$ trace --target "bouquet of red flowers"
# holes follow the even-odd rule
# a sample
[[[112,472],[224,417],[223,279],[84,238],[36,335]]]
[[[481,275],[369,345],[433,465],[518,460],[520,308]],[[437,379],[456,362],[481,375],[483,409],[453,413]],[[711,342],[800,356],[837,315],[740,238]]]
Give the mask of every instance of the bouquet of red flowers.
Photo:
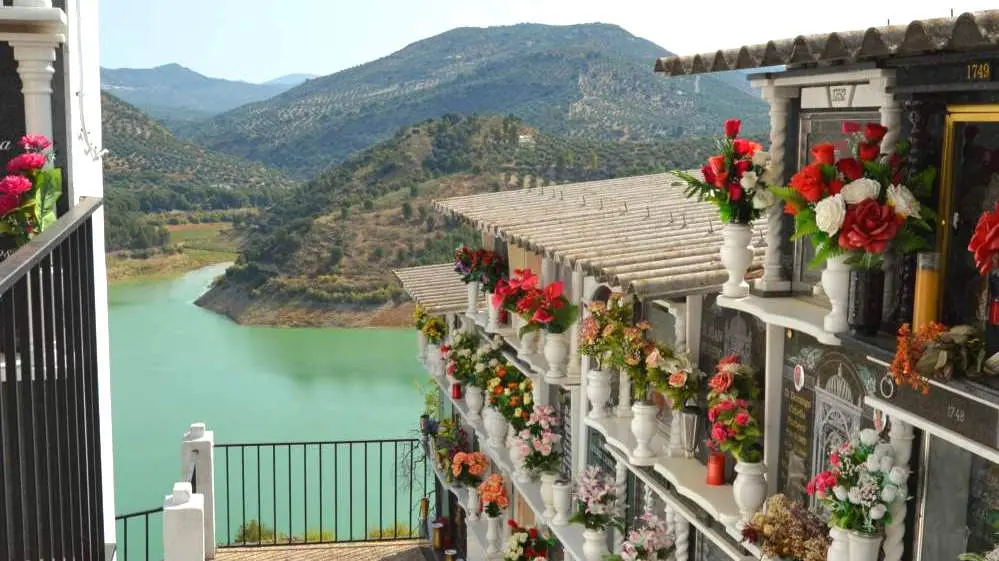
[[[718,207],[721,219],[724,223],[747,224],[759,217],[762,211],[776,204],[776,199],[769,189],[765,178],[769,165],[769,154],[757,143],[738,137],[742,121],[730,119],[725,122],[725,136],[717,141],[720,154],[708,158],[708,164],[701,169],[703,180],[683,172],[677,171],[671,172],[688,183],[687,197],[695,196],[700,200],[707,200]]]
[[[538,282],[538,277],[529,269],[516,269],[512,278],[508,279],[500,279],[497,283],[493,292],[492,301],[492,306],[512,312],[516,312],[516,305],[527,292],[536,289]]]
[[[52,141],[42,135],[27,135],[18,142],[25,152],[11,159],[6,166],[8,174],[0,180],[0,237],[12,238],[15,246],[20,247],[56,221],[56,204],[61,196],[62,186],[61,170],[56,168],[45,168],[53,156],[49,150]]]
[[[848,262],[866,268],[880,268],[883,255],[891,244],[906,252],[919,250],[927,245],[919,231],[930,232],[933,212],[921,206],[917,198],[928,196],[937,175],[933,167],[915,173],[904,164],[909,144],[900,141],[893,155],[881,155],[880,144],[888,129],[876,123],[868,123],[862,128],[857,123],[844,123],[842,132],[850,138],[851,157],[836,158],[834,145],[830,143],[819,144],[812,149],[813,161],[793,175],[788,188],[771,188],[775,195],[786,202],[785,212],[795,217],[795,232],[791,239],[809,237],[816,249],[813,267],[845,252],[852,254]]]
[[[571,303],[564,294],[564,286],[561,280],[548,285],[543,289],[534,288],[525,290],[515,307],[516,312],[529,323],[520,330],[521,335],[534,331],[543,329],[549,333],[558,334],[566,332],[572,325],[578,314],[578,306]]]
[[[989,271],[999,265],[999,202],[994,210],[984,212],[980,217],[968,246],[969,251],[973,253],[975,261],[981,275],[988,275]]]
[[[762,433],[750,409],[750,404],[746,400],[729,397],[725,397],[714,402],[708,412],[708,419],[711,423],[709,446],[714,449],[729,453],[738,461],[753,463],[761,461],[762,457],[762,448],[760,444]]]
[[[548,550],[555,545],[556,540],[548,534],[542,535],[537,528],[533,527],[528,528],[520,527],[516,521],[509,519],[508,524],[511,529],[503,559],[505,561],[547,561]]]
[[[477,282],[482,283],[484,290],[491,292],[495,290],[499,282],[507,276],[507,262],[503,256],[495,252],[483,249],[472,250],[462,244],[455,252],[455,271],[461,275],[461,280],[466,284]]]

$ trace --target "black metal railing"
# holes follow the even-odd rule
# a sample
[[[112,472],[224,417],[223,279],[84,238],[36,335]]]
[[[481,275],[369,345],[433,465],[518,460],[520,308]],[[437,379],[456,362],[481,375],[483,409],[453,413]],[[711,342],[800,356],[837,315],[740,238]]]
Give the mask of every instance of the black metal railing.
[[[191,456],[188,462],[185,473],[185,480],[191,484],[192,489],[192,493],[197,493],[198,486],[197,481],[198,474],[197,471],[197,463],[199,456],[199,450],[191,450]]]
[[[117,560],[122,561],[148,561],[162,559],[162,520],[163,506],[151,509],[122,515],[116,517],[117,537]],[[152,526],[149,524],[152,517]]]
[[[92,214],[100,207],[100,199],[84,199],[39,236],[0,262],[0,559],[64,559],[76,561],[101,561],[105,556],[98,403],[97,346]]]
[[[431,492],[433,477],[418,439],[390,439],[386,440],[264,443],[215,445],[216,526],[219,546],[256,546],[409,539],[420,537],[419,501]]]

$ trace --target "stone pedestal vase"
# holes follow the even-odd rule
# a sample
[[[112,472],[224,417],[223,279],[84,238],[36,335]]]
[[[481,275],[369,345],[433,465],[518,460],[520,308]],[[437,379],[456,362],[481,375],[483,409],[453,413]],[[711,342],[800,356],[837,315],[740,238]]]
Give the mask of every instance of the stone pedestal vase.
[[[504,440],[507,432],[507,423],[505,418],[497,411],[494,408],[490,407],[484,410],[483,416],[484,424],[487,434],[487,443],[489,447],[497,449],[502,448],[505,444]]]
[[[468,407],[469,413],[469,420],[475,421],[481,418],[481,412],[484,405],[484,397],[483,390],[476,386],[470,385],[465,388],[465,402]]]
[[[500,308],[492,304],[492,293],[487,293],[487,298],[488,320],[486,327],[486,333],[494,334],[498,332],[500,328],[499,322]]]
[[[466,519],[470,521],[475,521],[479,519],[479,515],[481,508],[481,503],[479,494],[477,489],[474,485],[468,488],[468,495],[466,507]]]
[[[659,410],[655,405],[639,402],[632,405],[633,417],[631,421],[631,429],[636,441],[636,448],[632,451],[629,460],[636,465],[651,465],[653,458],[657,456],[656,452],[650,446],[652,440],[656,433],[656,417]]]
[[[748,521],[762,506],[766,498],[767,488],[765,476],[766,468],[762,462],[750,463],[739,461],[735,465],[736,476],[733,486],[733,495],[743,521]]]
[[[751,227],[746,224],[730,224],[723,225],[722,231],[723,241],[720,251],[720,259],[729,277],[722,287],[722,295],[731,298],[741,298],[749,295],[749,286],[745,279],[745,275],[752,262],[753,253],[749,246],[752,236]]]
[[[606,541],[606,530],[598,530],[586,529],[583,533],[584,542],[583,549],[584,561],[602,561],[604,557],[608,552]]]
[[[822,287],[829,300],[832,309],[824,318],[824,330],[829,333],[841,333],[849,330],[847,309],[849,301],[850,266],[846,264],[847,255],[841,255],[827,259],[825,268],[821,274]]]
[[[479,283],[467,283],[467,302],[466,315],[473,316],[477,314],[477,310],[479,291]]]
[[[827,552],[827,561],[851,561],[847,533],[845,530],[835,527],[830,527],[829,535],[832,539],[830,546]]]
[[[586,393],[591,405],[591,409],[588,413],[588,418],[595,419],[602,419],[607,418],[609,414],[607,406],[610,399],[612,390],[610,380],[611,373],[606,371],[596,370],[590,370],[587,374],[587,384]]]
[[[501,516],[487,516],[487,528],[486,539],[487,543],[486,554],[495,554],[499,553],[499,545],[501,525]]]
[[[564,482],[556,482],[552,485],[553,503],[555,514],[551,520],[551,524],[561,526],[568,524],[572,506],[572,493],[571,484]]]
[[[556,514],[554,503],[554,486],[557,479],[558,475],[554,473],[542,473],[540,476],[541,485],[540,486],[540,492],[545,509],[542,514],[543,518],[547,521],[552,520]]]
[[[548,364],[548,370],[545,376],[547,381],[557,381],[565,378],[568,364],[569,346],[569,339],[567,333],[547,333],[545,338],[544,349],[544,356]]]
[[[520,342],[520,353],[524,355],[529,355],[538,354],[539,350],[538,341],[539,343],[539,332],[533,331],[520,336],[520,329],[528,323],[518,315],[514,315],[512,322]]]
[[[847,534],[849,557],[849,561],[877,561],[881,546],[883,536],[879,534],[875,535],[864,534],[850,530]]]
[[[426,359],[428,345],[428,341],[426,336],[421,331],[417,331],[417,336],[418,350],[417,359],[423,363]]]
[[[882,269],[854,269],[849,272],[848,325],[852,331],[861,335],[874,336],[880,328],[883,310],[885,274]]]

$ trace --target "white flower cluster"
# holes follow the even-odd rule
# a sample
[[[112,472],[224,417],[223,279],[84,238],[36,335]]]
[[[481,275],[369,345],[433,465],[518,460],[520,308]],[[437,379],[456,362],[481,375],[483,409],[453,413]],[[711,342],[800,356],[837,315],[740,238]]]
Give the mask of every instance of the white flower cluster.
[[[894,502],[905,497],[905,489],[909,471],[904,467],[895,465],[894,450],[890,444],[881,441],[879,434],[872,429],[864,429],[849,442],[842,445],[836,455],[840,480],[846,479],[853,484],[848,487],[837,485],[832,490],[836,500],[862,507],[866,519],[875,522],[883,519]],[[859,450],[871,449],[862,463],[854,463],[853,456]]]
[[[752,164],[755,169],[762,169],[762,174],[752,170],[744,172],[740,180],[740,185],[748,196],[752,198],[753,207],[760,210],[769,208],[777,202],[777,198],[766,186],[772,183],[772,179],[769,175],[770,159],[769,153],[765,151],[758,151],[752,155]]]
[[[517,561],[522,560],[525,552],[524,544],[526,544],[530,536],[527,531],[512,532],[507,541],[506,548],[504,554],[504,561]],[[536,556],[527,561],[547,561],[546,556]]]
[[[881,184],[876,180],[862,177],[844,185],[839,193],[820,200],[815,206],[815,217],[817,227],[823,232],[832,236],[837,234],[842,227],[846,216],[848,205],[855,205],[869,199],[877,199],[881,192]],[[896,214],[905,219],[911,216],[919,216],[920,210],[920,204],[910,190],[904,185],[889,185],[886,194],[886,203],[894,208]]]

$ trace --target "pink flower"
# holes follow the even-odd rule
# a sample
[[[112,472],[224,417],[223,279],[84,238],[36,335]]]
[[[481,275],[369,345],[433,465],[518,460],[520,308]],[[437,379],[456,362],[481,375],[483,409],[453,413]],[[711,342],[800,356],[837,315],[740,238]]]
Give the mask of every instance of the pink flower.
[[[727,432],[723,426],[716,423],[712,428],[711,432],[711,436],[714,441],[720,442],[724,441],[728,438]]]
[[[34,150],[40,152],[49,148],[53,144],[46,136],[38,134],[33,134],[31,135],[27,135],[21,138],[20,145],[26,150]]]
[[[20,197],[16,195],[6,194],[0,193],[0,218],[20,206]]]
[[[0,179],[0,193],[11,195],[20,195],[32,189],[32,184],[30,180],[23,176],[19,175],[8,175]]]
[[[11,159],[6,166],[9,173],[22,173],[28,171],[32,171],[43,168],[47,161],[47,157],[43,154],[35,152],[28,152],[17,156]]]

